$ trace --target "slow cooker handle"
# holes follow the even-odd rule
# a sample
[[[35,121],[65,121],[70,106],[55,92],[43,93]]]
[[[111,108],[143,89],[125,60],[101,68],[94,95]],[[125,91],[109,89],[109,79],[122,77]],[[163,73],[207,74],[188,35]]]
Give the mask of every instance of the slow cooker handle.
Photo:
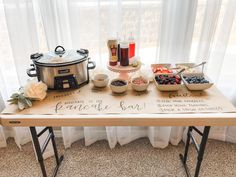
[[[90,71],[90,69],[94,69],[96,67],[96,63],[93,61],[88,61],[88,63],[87,67]],[[92,64],[90,67],[89,64]]]
[[[57,46],[54,51],[56,55],[57,54],[64,54],[65,52],[65,51],[64,47],[61,46]],[[60,48],[63,50],[58,50]]]
[[[34,66],[35,65],[31,64],[32,68],[27,69],[27,75],[30,77],[36,77],[38,75],[35,73],[31,73],[32,71],[36,71]]]

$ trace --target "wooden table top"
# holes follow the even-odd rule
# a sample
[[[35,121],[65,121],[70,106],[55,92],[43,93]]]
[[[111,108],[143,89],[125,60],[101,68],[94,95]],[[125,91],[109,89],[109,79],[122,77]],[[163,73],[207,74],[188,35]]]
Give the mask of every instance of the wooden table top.
[[[0,115],[1,120],[1,124],[4,126],[53,126],[236,126],[236,113],[196,113],[192,114],[110,114],[88,115],[20,115],[8,114]]]
[[[120,96],[112,95],[112,94],[108,87],[106,90],[96,90],[94,91],[91,84],[90,84],[77,90],[66,92],[49,92],[47,98],[41,102],[34,102],[33,107],[22,111],[17,110],[15,105],[8,105],[4,112],[0,116],[0,123],[4,126],[87,126],[236,126],[236,108],[214,87],[204,92],[190,92],[185,89],[176,93],[162,93],[156,89],[153,85],[150,85],[148,92],[142,95],[134,93],[131,88],[126,94]],[[131,107],[132,109],[123,110],[120,106],[123,102],[134,105],[135,104],[145,105],[143,107]],[[99,107],[96,107],[97,101],[96,99],[102,100],[102,103],[105,109],[109,104],[108,108],[101,111]],[[62,110],[55,111],[55,106],[58,107],[58,102],[64,106]],[[80,104],[86,104],[87,110],[80,110],[81,106]],[[166,106],[170,106],[172,109],[166,109]],[[193,107],[195,111],[189,112]],[[186,110],[186,106],[191,109]]]

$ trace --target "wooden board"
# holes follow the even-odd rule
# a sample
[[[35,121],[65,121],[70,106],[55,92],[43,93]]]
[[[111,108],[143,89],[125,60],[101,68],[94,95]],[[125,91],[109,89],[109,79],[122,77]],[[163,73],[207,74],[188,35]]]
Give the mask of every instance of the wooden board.
[[[236,126],[236,113],[204,113],[200,114],[124,114],[88,115],[12,115],[1,115],[1,124],[4,126],[192,126],[190,125],[199,126]]]

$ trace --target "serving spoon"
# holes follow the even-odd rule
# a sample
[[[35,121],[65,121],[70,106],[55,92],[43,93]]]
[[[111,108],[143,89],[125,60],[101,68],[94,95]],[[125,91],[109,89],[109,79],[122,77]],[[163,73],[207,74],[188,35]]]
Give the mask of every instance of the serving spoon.
[[[178,72],[175,74],[174,75],[174,76],[179,75],[187,69],[184,68],[182,69]]]
[[[198,67],[202,65],[204,66],[206,63],[207,62],[203,62],[199,64],[191,67],[186,68],[188,69]]]

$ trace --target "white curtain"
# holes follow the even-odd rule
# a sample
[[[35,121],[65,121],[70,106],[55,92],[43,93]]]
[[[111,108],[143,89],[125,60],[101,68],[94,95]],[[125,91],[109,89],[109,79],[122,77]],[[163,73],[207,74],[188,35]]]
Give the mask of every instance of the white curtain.
[[[58,45],[74,49],[85,48],[89,49],[91,58],[97,62],[99,70],[104,70],[108,57],[106,46],[106,40],[110,37],[118,36],[122,39],[127,39],[131,32],[135,37],[137,46],[136,50],[144,65],[143,70],[149,67],[151,63],[166,62],[174,63],[179,62],[195,62],[208,61],[208,66],[206,71],[225,95],[236,105],[236,101],[235,70],[236,63],[234,59],[236,55],[236,30],[235,19],[236,1],[232,0],[159,0],[155,1],[135,0],[91,0],[87,1],[79,0],[1,0],[1,36],[1,47],[4,59],[0,61],[0,76],[2,80],[0,88],[4,102],[11,93],[26,82],[27,78],[25,70],[29,67],[30,61],[29,57],[31,53],[51,51]],[[70,147],[72,143],[85,137],[85,144],[89,145],[99,140],[106,139],[112,149],[118,143],[122,145],[141,137],[148,137],[153,146],[163,148],[170,143],[176,145],[181,141],[185,127],[61,127],[65,147]],[[236,127],[213,127],[209,137],[225,141],[236,142]],[[30,140],[28,128],[14,128],[14,133],[18,146]],[[3,137],[3,129],[0,127],[0,137]]]
[[[6,139],[5,134],[3,130],[3,128],[0,124],[0,147],[5,147],[6,145]],[[4,102],[3,102],[1,94],[0,95],[0,110],[1,112],[4,108]]]

